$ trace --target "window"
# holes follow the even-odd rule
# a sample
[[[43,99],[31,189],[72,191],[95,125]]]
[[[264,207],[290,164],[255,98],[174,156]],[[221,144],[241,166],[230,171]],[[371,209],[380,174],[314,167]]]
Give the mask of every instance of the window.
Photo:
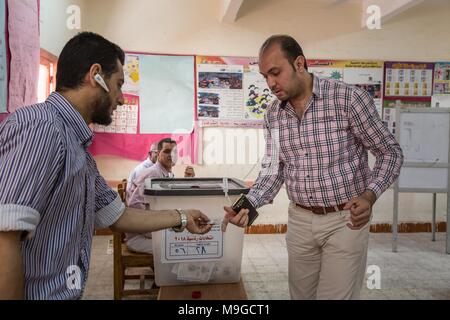
[[[57,57],[45,50],[41,48],[40,53],[39,79],[38,84],[38,102],[42,102],[46,100],[49,94],[55,90],[56,80],[56,75]]]

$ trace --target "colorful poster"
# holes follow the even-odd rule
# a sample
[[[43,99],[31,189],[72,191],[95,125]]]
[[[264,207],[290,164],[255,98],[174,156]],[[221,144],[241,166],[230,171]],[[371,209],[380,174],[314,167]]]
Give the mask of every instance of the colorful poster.
[[[439,62],[435,64],[434,79],[434,86],[433,95],[441,95],[450,94],[450,62]]]
[[[260,128],[267,108],[273,100],[274,97],[269,89],[265,80],[259,72],[257,58],[231,57],[197,56],[197,116],[199,125],[203,127],[210,126],[255,127]]]
[[[139,95],[140,79],[139,56],[140,55],[126,53],[125,57],[125,61],[124,70],[125,81],[122,90],[125,93]]]
[[[450,62],[438,62],[435,64],[434,79],[433,94],[431,103],[432,107],[441,107],[450,108]]]
[[[7,113],[7,95],[8,89],[7,84],[8,86],[7,75],[7,59],[6,54],[7,50],[6,35],[6,1],[0,1],[0,113]]]
[[[328,78],[340,81],[343,81],[344,71],[344,66],[345,62],[338,60],[325,60],[321,59],[317,60],[309,59],[311,60],[307,60],[308,67],[308,71],[313,73],[319,77]]]
[[[9,104],[8,111],[13,112],[20,107],[37,103],[37,84],[39,77],[40,49],[39,34],[38,0],[8,0],[9,45],[11,56],[10,66],[9,97]]]
[[[377,61],[347,61],[344,63],[343,76],[343,81],[348,84],[354,85],[367,91],[372,97],[379,115],[382,117],[382,94],[383,72],[383,62]]]
[[[404,62],[385,62],[385,97],[389,98],[402,97],[431,97],[432,93],[433,74],[434,64],[430,63]]]
[[[382,93],[383,71],[383,63],[379,61],[353,60],[311,60],[313,59],[307,61],[308,65],[308,71],[313,73],[319,77],[323,77],[345,82],[345,83],[359,87],[367,91],[373,98],[380,117],[382,116]]]
[[[124,94],[124,105],[118,107],[114,112],[112,117],[113,121],[109,126],[98,125],[94,125],[94,132],[116,133],[123,134],[137,134],[138,121],[139,111],[139,97],[127,94]]]
[[[200,64],[197,69],[198,73],[198,118],[242,119],[244,113],[243,98],[243,67],[238,65],[226,65]]]
[[[412,107],[417,108],[426,108],[431,107],[431,99],[433,84],[434,63],[410,62],[385,62],[385,76],[384,91],[383,114],[383,121],[387,126],[391,132],[395,133],[395,107],[408,108]]]
[[[433,96],[431,99],[431,106],[437,108],[450,108],[450,62],[437,62],[434,67],[434,79]]]
[[[270,89],[268,88],[266,80],[261,75],[259,72],[259,69],[257,65],[249,65],[247,72],[244,72],[244,99],[246,110],[246,114],[243,116],[247,119],[256,120],[263,120],[265,114],[267,109],[271,103],[275,98]]]

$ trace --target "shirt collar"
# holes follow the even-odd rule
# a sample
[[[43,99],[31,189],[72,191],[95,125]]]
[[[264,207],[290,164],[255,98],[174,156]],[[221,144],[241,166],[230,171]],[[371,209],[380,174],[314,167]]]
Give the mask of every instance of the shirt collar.
[[[82,146],[87,147],[92,143],[93,134],[91,130],[84,120],[80,113],[74,108],[66,98],[59,93],[54,92],[48,97],[46,102],[54,106],[63,119],[64,123],[71,127],[74,131],[79,141]]]
[[[320,86],[321,79],[315,75],[313,74],[312,73],[313,79],[313,95],[314,95],[318,98],[320,98],[322,95],[321,84]]]
[[[164,175],[164,177],[171,177],[171,172],[167,170],[167,169],[163,167],[161,163],[158,161],[154,164],[160,169]]]
[[[313,95],[317,98],[320,98],[322,93],[321,90],[320,81],[321,79],[314,74],[312,72],[311,74],[313,78],[313,87],[312,91]],[[282,101],[280,102],[280,106],[281,108],[285,108],[288,102],[287,99],[286,101]]]

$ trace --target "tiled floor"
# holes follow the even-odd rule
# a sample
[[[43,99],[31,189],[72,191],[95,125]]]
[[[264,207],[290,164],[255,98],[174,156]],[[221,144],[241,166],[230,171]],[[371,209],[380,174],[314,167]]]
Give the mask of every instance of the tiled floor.
[[[366,283],[364,283],[361,299],[450,299],[450,255],[445,254],[445,233],[438,233],[436,241],[432,242],[428,233],[400,234],[397,253],[391,252],[391,234],[370,234],[370,240],[368,258],[368,266],[378,266],[381,274],[380,289],[368,289]],[[287,261],[287,254],[284,234],[269,234],[265,235],[246,235],[245,239],[242,266],[242,276],[249,299],[289,299]],[[94,239],[91,264],[91,269],[84,299],[113,299],[113,262],[110,244],[112,237],[108,236],[96,236]]]

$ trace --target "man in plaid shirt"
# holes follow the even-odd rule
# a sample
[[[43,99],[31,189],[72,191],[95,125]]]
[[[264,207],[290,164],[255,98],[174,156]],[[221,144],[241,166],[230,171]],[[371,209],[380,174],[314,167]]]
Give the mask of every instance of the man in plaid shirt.
[[[381,121],[372,98],[366,91],[337,81],[319,78],[307,71],[306,59],[300,46],[291,36],[275,35],[266,40],[260,50],[259,67],[270,88],[277,98],[268,109],[265,119],[266,149],[261,171],[247,197],[258,208],[273,200],[284,182],[290,199],[288,227],[286,238],[289,260],[289,286],[292,299],[358,299],[365,274],[369,231],[372,207],[376,200],[398,177],[403,160],[402,150],[394,137]],[[238,226],[246,226],[248,219],[245,214],[237,214],[227,206],[226,220]],[[368,167],[368,150],[377,158],[373,170]]]

